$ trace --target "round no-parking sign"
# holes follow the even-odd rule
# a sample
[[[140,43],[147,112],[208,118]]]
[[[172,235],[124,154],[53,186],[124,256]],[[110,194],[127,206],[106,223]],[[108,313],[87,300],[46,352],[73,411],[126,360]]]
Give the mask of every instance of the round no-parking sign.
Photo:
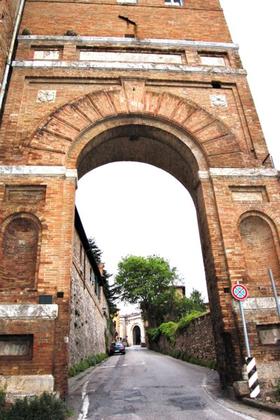
[[[239,301],[243,301],[247,299],[248,295],[248,291],[246,287],[244,285],[240,284],[236,284],[233,286],[232,287],[231,291],[233,298]]]

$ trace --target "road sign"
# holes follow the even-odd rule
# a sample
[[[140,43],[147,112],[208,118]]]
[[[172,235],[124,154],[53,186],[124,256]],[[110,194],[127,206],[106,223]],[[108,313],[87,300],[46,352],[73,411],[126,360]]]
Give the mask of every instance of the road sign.
[[[231,291],[232,295],[234,298],[235,299],[242,302],[243,301],[247,299],[248,295],[248,291],[246,287],[244,285],[240,284],[236,284],[232,287]]]

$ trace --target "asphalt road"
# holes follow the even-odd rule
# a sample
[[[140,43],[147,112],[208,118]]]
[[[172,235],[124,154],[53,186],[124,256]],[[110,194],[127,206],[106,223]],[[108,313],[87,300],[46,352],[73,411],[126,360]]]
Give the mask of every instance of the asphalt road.
[[[236,407],[227,406],[220,400],[207,391],[206,381],[211,371],[202,367],[186,363],[161,354],[144,349],[135,346],[127,349],[126,355],[114,355],[105,362],[74,381],[70,391],[69,403],[78,415],[72,417],[79,420],[135,420],[139,419],[152,420],[215,419],[219,420],[250,419],[271,419],[276,417],[263,413],[259,416],[252,416],[253,410],[245,412]]]

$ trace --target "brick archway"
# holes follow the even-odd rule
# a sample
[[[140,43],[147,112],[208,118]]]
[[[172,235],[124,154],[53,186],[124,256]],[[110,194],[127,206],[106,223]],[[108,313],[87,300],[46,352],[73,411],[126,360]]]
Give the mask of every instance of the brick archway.
[[[65,165],[70,151],[78,141],[90,131],[95,131],[92,136],[99,134],[98,127],[101,123],[107,125],[113,118],[126,117],[143,117],[166,123],[180,130],[192,138],[195,145],[200,148],[210,167],[216,167],[224,166],[226,161],[230,161],[233,166],[240,167],[244,166],[242,152],[239,144],[232,132],[223,122],[190,100],[167,93],[149,89],[142,82],[124,81],[121,88],[105,89],[91,93],[64,105],[56,110],[44,120],[29,139],[26,158],[29,165],[42,165],[50,163],[54,165]],[[75,162],[71,162],[72,168]]]
[[[226,124],[190,100],[170,93],[158,91],[134,79],[121,82],[123,86],[95,91],[58,108],[47,117],[21,147],[23,166],[3,168],[5,185],[16,184],[15,191],[3,201],[3,218],[8,217],[17,210],[32,213],[45,221],[38,272],[38,290],[43,295],[51,295],[59,308],[55,315],[55,321],[50,327],[56,344],[49,343],[48,357],[49,365],[45,372],[55,377],[55,388],[63,394],[67,393],[67,377],[69,321],[69,302],[71,298],[71,274],[73,234],[73,217],[75,205],[76,180],[92,169],[113,161],[134,160],[152,164],[172,174],[189,190],[196,206],[215,338],[219,371],[224,382],[232,382],[241,378],[243,350],[237,313],[230,295],[230,286],[237,281],[242,281],[242,271],[244,263],[238,229],[232,222],[247,210],[256,210],[270,202],[266,188],[274,188],[277,181],[274,170],[256,167],[256,162],[247,168],[251,158]],[[39,359],[34,366],[35,371],[40,370],[41,362]],[[10,301],[16,297],[12,293],[6,300]],[[269,204],[275,214],[277,210]]]
[[[231,331],[235,331],[235,326],[230,313],[223,308],[224,300],[221,291],[225,285],[230,287],[230,280],[228,276],[226,258],[222,242],[222,233],[215,201],[213,186],[208,175],[209,168],[229,166],[244,167],[243,154],[239,143],[229,128],[220,120],[190,100],[168,93],[150,89],[142,82],[132,80],[123,82],[121,87],[93,92],[64,105],[53,112],[43,121],[30,138],[24,150],[27,165],[34,167],[46,166],[64,167],[68,170],[77,170],[79,176],[100,165],[117,160],[135,160],[152,164],[171,173],[187,187],[193,198],[197,211],[211,308],[220,370],[228,369],[224,362],[224,346],[222,335],[225,327]],[[71,251],[72,231],[71,227],[74,204],[75,186],[68,176],[62,183],[61,189],[63,195],[60,211],[55,209],[51,217],[54,222],[50,230],[61,223],[61,237],[67,238],[67,248],[62,240],[52,248],[52,254],[63,255],[65,262],[65,268],[72,257]],[[65,377],[61,378],[61,366],[66,362],[64,358],[56,361],[55,374],[58,387],[65,388]],[[60,265],[62,284],[69,284],[69,273]],[[68,317],[61,312],[64,335],[68,333]],[[235,334],[235,346],[240,347]],[[71,295],[69,287],[65,296]],[[62,225],[61,210],[64,214]]]

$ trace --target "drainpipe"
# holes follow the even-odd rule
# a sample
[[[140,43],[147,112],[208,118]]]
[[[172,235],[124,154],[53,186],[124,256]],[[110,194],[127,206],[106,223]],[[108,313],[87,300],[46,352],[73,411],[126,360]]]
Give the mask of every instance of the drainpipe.
[[[12,61],[17,35],[22,16],[25,3],[25,0],[20,0],[20,3],[18,9],[13,32],[6,64],[0,91],[0,116],[2,115],[4,98],[6,93],[7,85]]]

